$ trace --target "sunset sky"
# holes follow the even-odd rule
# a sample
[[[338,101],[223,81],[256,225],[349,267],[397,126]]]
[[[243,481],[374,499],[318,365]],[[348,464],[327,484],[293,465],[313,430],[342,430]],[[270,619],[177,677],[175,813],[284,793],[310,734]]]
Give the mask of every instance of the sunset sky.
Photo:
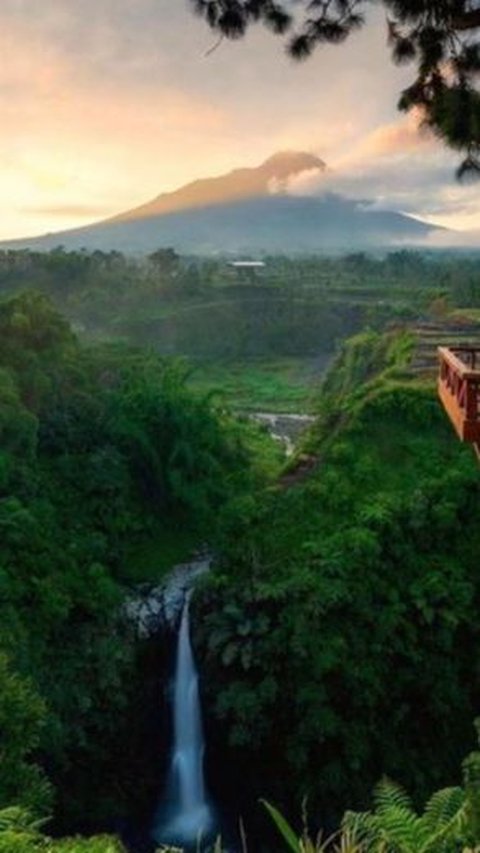
[[[43,233],[81,225],[127,209],[195,178],[218,174],[238,166],[256,165],[277,150],[294,148],[314,152],[326,161],[331,171],[323,183],[307,175],[290,189],[298,194],[332,190],[382,206],[401,210],[456,228],[480,228],[480,186],[461,186],[454,180],[455,156],[418,132],[415,117],[401,117],[396,111],[397,94],[413,76],[413,69],[393,68],[385,44],[385,20],[379,10],[371,12],[369,26],[342,46],[325,48],[303,65],[293,64],[285,55],[281,41],[257,28],[240,43],[224,42],[207,56],[215,38],[182,0],[0,0],[0,193],[3,200],[0,215],[0,239]]]

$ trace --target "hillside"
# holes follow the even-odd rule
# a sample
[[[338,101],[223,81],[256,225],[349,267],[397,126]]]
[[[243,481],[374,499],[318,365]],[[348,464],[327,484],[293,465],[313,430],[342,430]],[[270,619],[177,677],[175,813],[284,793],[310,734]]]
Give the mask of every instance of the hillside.
[[[432,789],[455,781],[459,761],[470,747],[480,687],[477,669],[480,538],[478,527],[479,476],[470,450],[460,447],[436,397],[433,382],[410,370],[419,332],[396,328],[382,335],[370,329],[344,342],[314,400],[318,419],[301,450],[315,460],[304,478],[286,488],[266,457],[262,435],[248,422],[230,417],[221,399],[185,387],[185,367],[122,345],[83,346],[41,293],[29,292],[0,303],[0,405],[3,448],[0,454],[2,590],[0,645],[0,716],[5,722],[7,751],[0,779],[0,808],[16,804],[38,816],[53,812],[55,834],[119,827],[148,829],[170,752],[167,701],[171,679],[171,641],[161,633],[149,644],[136,644],[127,624],[117,618],[121,601],[133,583],[156,582],[173,543],[188,548],[189,533],[209,542],[218,559],[192,601],[192,638],[202,675],[209,791],[220,807],[243,815],[251,851],[273,850],[257,799],[262,795],[296,819],[304,795],[309,797],[309,815],[325,827],[335,826],[345,808],[367,808],[372,787],[383,771],[411,789],[417,803]],[[14,817],[19,835],[23,811],[0,817],[0,850],[108,853],[122,847],[107,839],[17,844],[1,837]]]
[[[210,714],[219,757],[226,754],[225,738],[235,774],[231,786],[245,813],[258,796],[266,796],[297,820],[302,797],[308,796],[308,811],[324,825],[334,825],[344,806],[365,809],[371,789],[383,772],[410,788],[419,803],[434,788],[455,777],[455,765],[472,743],[469,722],[476,714],[479,681],[473,661],[478,649],[476,618],[480,548],[478,525],[479,478],[472,452],[460,446],[435,396],[434,383],[420,382],[408,372],[415,336],[401,332],[378,335],[369,331],[347,342],[327,376],[319,406],[319,420],[304,449],[318,458],[308,477],[293,487],[272,489],[257,502],[240,502],[231,516],[222,561],[197,603],[197,632]]]
[[[179,554],[188,555],[193,540],[202,541],[228,499],[263,476],[253,465],[253,449],[266,443],[252,424],[239,424],[210,398],[195,396],[186,388],[181,369],[149,354],[118,347],[82,347],[65,321],[42,295],[34,291],[0,302],[0,574],[2,593],[0,604],[0,715],[2,738],[0,781],[0,836],[6,824],[1,809],[18,804],[36,817],[53,814],[56,827],[95,829],[112,815],[151,810],[158,798],[160,760],[147,735],[152,762],[148,771],[137,736],[144,741],[147,688],[130,628],[118,615],[129,584],[148,579],[146,555],[151,547],[154,577]],[[158,645],[155,681],[157,685],[167,650]],[[31,850],[28,846],[17,847],[0,837],[2,853]],[[160,714],[160,696],[155,692],[155,706]],[[34,850],[51,850],[50,846],[35,844]],[[113,843],[97,851],[116,851]]]

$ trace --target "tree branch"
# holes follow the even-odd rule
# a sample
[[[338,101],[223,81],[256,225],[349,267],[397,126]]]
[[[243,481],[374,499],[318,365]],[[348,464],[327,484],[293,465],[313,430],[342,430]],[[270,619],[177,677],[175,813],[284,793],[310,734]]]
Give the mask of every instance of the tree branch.
[[[459,31],[463,31],[480,27],[480,9],[476,9],[465,13],[452,19],[452,28]]]

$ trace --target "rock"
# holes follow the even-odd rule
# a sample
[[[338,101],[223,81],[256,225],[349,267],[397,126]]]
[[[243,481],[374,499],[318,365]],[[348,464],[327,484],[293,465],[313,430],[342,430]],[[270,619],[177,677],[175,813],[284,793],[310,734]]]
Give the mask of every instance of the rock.
[[[255,412],[248,415],[251,419],[265,426],[271,434],[272,438],[282,444],[287,457],[293,454],[295,446],[303,432],[315,421],[315,417],[304,414],[273,413],[263,412]]]
[[[122,610],[123,618],[134,627],[138,639],[147,639],[156,634],[165,627],[172,628],[176,625],[186,597],[197,579],[209,570],[212,559],[208,553],[204,553],[191,561],[175,566],[162,583],[157,585],[140,584],[134,592],[124,603]]]

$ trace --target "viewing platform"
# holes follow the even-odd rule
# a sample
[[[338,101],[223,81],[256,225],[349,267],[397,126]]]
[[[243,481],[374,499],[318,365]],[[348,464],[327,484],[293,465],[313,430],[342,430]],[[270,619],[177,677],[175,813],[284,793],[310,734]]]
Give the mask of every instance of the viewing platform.
[[[462,441],[476,445],[477,453],[480,446],[480,346],[466,345],[448,347],[438,347],[438,353],[440,364],[440,371],[438,381],[438,392],[443,405],[458,435]]]

